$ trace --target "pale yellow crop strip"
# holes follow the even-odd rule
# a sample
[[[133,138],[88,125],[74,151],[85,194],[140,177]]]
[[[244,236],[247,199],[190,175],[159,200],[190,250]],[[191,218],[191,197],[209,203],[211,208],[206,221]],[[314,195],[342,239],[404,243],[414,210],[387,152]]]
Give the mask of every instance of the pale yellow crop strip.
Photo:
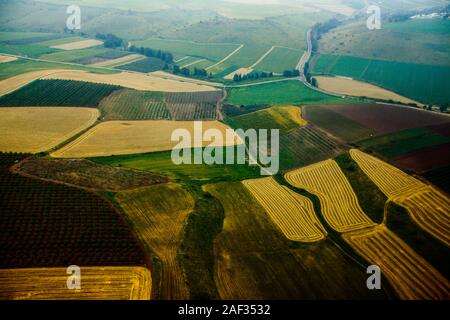
[[[358,150],[354,149],[350,151],[351,156],[364,172],[379,188],[390,200],[405,207],[414,221],[425,230],[448,246],[450,246],[450,199],[435,188],[370,155],[364,153]]]
[[[331,160],[327,160],[307,167],[290,172],[285,175],[286,180],[292,185],[298,188],[304,189],[318,196],[321,201],[322,211],[326,220],[332,228],[339,232],[344,232],[369,227],[375,225],[364,213],[359,204],[357,197],[345,176],[335,161]]]
[[[323,240],[327,233],[316,216],[312,202],[307,198],[297,194],[289,189],[278,184],[272,177],[259,179],[243,181],[243,184],[252,195],[261,205],[266,211],[271,219],[280,229],[287,238],[294,241],[307,242],[313,242]]]
[[[436,270],[393,233],[383,225],[374,228],[370,231],[358,231],[347,233],[343,235],[344,239],[348,242],[363,256],[372,263],[376,264],[383,270],[383,274],[388,278],[402,299],[448,299],[450,294],[450,283]]]

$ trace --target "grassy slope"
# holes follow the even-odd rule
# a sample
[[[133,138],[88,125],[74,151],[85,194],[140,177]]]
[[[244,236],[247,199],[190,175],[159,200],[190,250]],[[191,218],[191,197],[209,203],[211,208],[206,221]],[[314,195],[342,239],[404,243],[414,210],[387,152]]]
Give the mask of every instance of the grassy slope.
[[[298,81],[293,80],[291,81],[286,81],[246,87],[234,88],[230,90],[227,102],[231,104],[238,105],[273,104],[271,105],[284,104],[305,104],[336,103],[345,103],[346,100],[336,97],[330,96],[311,90]]]
[[[295,49],[284,48],[276,47],[261,63],[256,66],[256,70],[262,70],[268,72],[281,73],[286,70],[293,70],[298,63],[303,53],[303,51]]]

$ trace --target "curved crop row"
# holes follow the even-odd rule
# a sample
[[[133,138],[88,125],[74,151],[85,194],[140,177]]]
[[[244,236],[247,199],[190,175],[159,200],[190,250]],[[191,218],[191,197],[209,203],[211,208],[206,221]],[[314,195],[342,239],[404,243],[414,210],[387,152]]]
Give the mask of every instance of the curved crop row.
[[[383,274],[389,280],[401,299],[413,300],[424,299],[450,299],[450,285],[447,279],[443,276],[399,238],[393,233],[387,229],[384,225],[380,225],[369,231],[366,230],[347,233],[343,235],[344,239],[361,255],[373,264],[378,266]]]
[[[365,214],[359,205],[357,197],[347,179],[336,162],[332,160],[327,160],[310,166],[290,172],[285,175],[286,180],[292,185],[298,188],[304,189],[318,196],[321,202],[322,207],[322,211],[326,220],[332,228],[339,232],[346,232],[375,225]]]
[[[405,207],[415,222],[432,235],[443,242],[450,247],[450,199],[433,187],[424,183],[417,179],[386,163],[374,157],[357,150],[351,150],[350,154],[364,172],[380,189],[392,201]]]
[[[262,206],[267,212],[270,217],[288,239],[295,241],[306,242],[314,242],[324,239],[327,233],[323,227],[315,214],[312,202],[307,198],[295,193],[287,188],[280,185],[272,178],[261,178],[263,179],[248,180],[243,182],[244,185]]]

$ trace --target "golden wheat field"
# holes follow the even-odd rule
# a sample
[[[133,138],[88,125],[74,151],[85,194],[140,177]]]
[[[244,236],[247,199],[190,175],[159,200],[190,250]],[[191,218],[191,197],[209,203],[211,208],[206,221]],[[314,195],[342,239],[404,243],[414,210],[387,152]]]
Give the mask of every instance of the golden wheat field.
[[[196,83],[185,78],[184,81],[160,77],[149,74],[130,72],[123,72],[112,74],[97,74],[76,70],[62,72],[54,73],[42,78],[45,79],[49,79],[72,80],[115,85],[138,90],[156,91],[165,92],[194,92],[217,91],[216,88],[206,85]]]
[[[67,43],[59,45],[52,46],[51,48],[59,49],[64,50],[76,50],[88,48],[101,45],[103,44],[103,42],[98,40],[92,39],[87,39],[89,40],[85,40]]]
[[[143,153],[170,150],[174,147],[183,148],[192,147],[184,141],[181,145],[176,141],[172,142],[171,137],[174,130],[179,129],[185,129],[189,131],[193,140],[194,128],[194,121],[148,120],[150,121],[112,121],[101,123],[93,128],[77,139],[58,150],[52,153],[52,157],[63,158],[78,158]],[[211,129],[217,129],[225,136],[226,131],[229,127],[222,123],[217,121],[206,121],[201,123],[204,131]],[[227,144],[219,141],[213,142],[211,146],[223,146]],[[241,141],[235,134],[235,142]],[[209,142],[203,141],[203,146],[209,145]]]
[[[337,163],[333,160],[327,160],[322,162],[289,172],[285,176],[286,180],[292,185],[298,188],[304,189],[318,196],[320,200],[324,217],[333,229],[339,232],[345,232],[368,227],[375,225],[366,215],[361,208],[356,195],[347,179]]]
[[[390,231],[384,225],[380,225],[369,231],[365,230],[356,231],[343,234],[343,238],[361,255],[366,258],[369,262],[380,267],[382,271],[396,291],[401,299],[411,300],[426,299],[450,299],[450,285],[447,279],[414,251],[398,237]]]
[[[91,64],[90,65],[90,66],[97,67],[114,67],[119,66],[140,60],[146,58],[142,55],[138,54],[130,54],[123,57],[108,60]]]
[[[157,254],[161,261],[162,265],[162,276],[161,287],[158,293],[160,299],[189,299],[189,292],[183,272],[177,260],[177,253],[182,240],[183,232],[185,223],[188,216],[194,209],[194,200],[191,195],[180,186],[175,184],[166,184],[132,191],[119,193],[116,198],[128,217],[132,222],[141,240]]]
[[[0,151],[7,152],[12,152],[35,153],[49,150],[77,134],[95,123],[100,114],[97,109],[89,108],[55,107],[2,107],[0,110],[0,130],[1,134],[0,145]]]
[[[81,281],[81,288],[72,290],[67,289],[67,281],[69,276],[66,272],[66,268],[38,268],[16,269],[0,269],[0,299],[5,300],[122,300],[149,300],[152,286],[150,271],[143,267],[81,267],[80,277]]]
[[[349,152],[352,157],[361,168],[365,174],[369,177],[390,200],[405,207],[415,222],[428,232],[443,242],[450,247],[450,199],[445,195],[433,187],[372,156],[355,149]]]
[[[307,242],[315,242],[324,239],[327,233],[316,216],[312,202],[307,198],[298,194],[279,184],[271,177],[267,178],[257,179],[243,181],[243,184],[266,211],[272,220],[279,228],[287,238],[294,241]]]

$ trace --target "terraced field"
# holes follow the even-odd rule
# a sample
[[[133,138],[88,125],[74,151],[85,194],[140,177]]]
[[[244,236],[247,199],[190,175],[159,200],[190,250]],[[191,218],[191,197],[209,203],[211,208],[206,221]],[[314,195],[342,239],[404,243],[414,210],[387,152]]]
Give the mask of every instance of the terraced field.
[[[10,152],[36,153],[50,150],[82,131],[93,125],[97,120],[100,114],[97,109],[89,108],[51,107],[0,107],[0,130],[2,134],[0,141],[0,151]]]
[[[433,187],[425,184],[419,180],[384,162],[374,157],[355,149],[350,151],[351,156],[364,172],[379,188],[390,200],[403,206],[407,209],[414,221],[429,233],[443,242],[450,247],[450,199]]]
[[[383,273],[391,283],[401,299],[412,300],[417,300],[422,299],[433,300],[437,299],[448,300],[450,296],[450,285],[447,279],[444,277],[427,262],[416,253],[399,238],[382,224],[370,231],[357,231],[343,234],[344,239],[348,242],[364,257],[372,263],[380,267]]]
[[[68,276],[65,268],[41,268],[19,269],[0,269],[0,299],[5,300],[149,300],[152,284],[150,271],[143,267],[81,267],[81,289],[71,290],[67,289],[67,282]]]
[[[124,89],[115,92],[101,101],[99,108],[102,112],[102,120],[150,120],[171,119],[170,115],[166,105],[163,100],[163,94],[158,92],[142,91],[128,89]]]
[[[346,232],[372,226],[375,224],[365,215],[359,204],[357,197],[345,176],[336,162],[332,160],[327,160],[307,167],[289,172],[285,176],[286,180],[292,185],[298,188],[306,190],[318,196],[322,205],[322,212],[328,224],[335,230],[339,232]]]
[[[315,242],[324,239],[327,233],[315,214],[313,204],[309,199],[293,192],[289,189],[280,185],[272,178],[262,178],[264,179],[247,180],[243,182],[244,185],[266,211],[275,224],[283,233],[287,238],[293,241],[306,242]]]
[[[217,104],[223,96],[222,91],[213,91],[211,92],[181,93],[166,93],[164,96],[164,100],[173,120],[213,120],[217,119]]]
[[[157,288],[159,297],[164,300],[171,299],[189,299],[189,290],[186,284],[186,280],[177,258],[178,251],[182,240],[184,227],[188,216],[194,209],[194,200],[191,195],[180,186],[175,184],[166,184],[117,194],[116,197],[121,207],[124,209],[128,219],[133,223],[141,240],[153,251],[157,254],[161,261],[162,265],[161,276],[162,276],[160,288]]]

